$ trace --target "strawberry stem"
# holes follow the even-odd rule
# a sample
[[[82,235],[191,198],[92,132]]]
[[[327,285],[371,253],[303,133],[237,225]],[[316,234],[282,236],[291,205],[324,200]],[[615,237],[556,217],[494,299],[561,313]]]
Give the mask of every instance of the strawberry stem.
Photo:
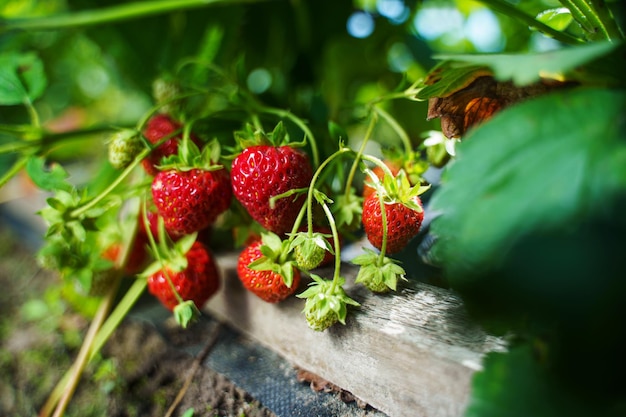
[[[366,132],[359,149],[356,154],[354,161],[349,172],[348,177],[346,182],[345,193],[345,201],[348,202],[350,201],[350,189],[354,179],[359,162],[362,157],[364,153],[365,147],[367,143],[371,137],[372,133],[377,121],[377,114],[372,112],[370,122],[368,125]]]
[[[334,293],[334,291],[340,279],[341,263],[341,252],[339,236],[334,218],[328,206],[325,202],[321,202],[322,207],[325,213],[329,223],[333,237],[333,243],[335,254],[335,262],[332,283],[330,293]]]
[[[383,118],[391,127],[396,133],[401,140],[403,144],[406,155],[410,155],[413,151],[413,149],[411,141],[405,129],[399,124],[397,120],[386,111],[376,105],[372,106],[373,110]]]
[[[311,148],[313,168],[319,167],[319,154],[315,137],[310,129],[303,120],[287,110],[280,109],[259,105],[258,110],[263,113],[275,115],[281,118],[289,119],[291,121],[302,130],[305,135],[305,138],[310,145]]]
[[[112,183],[98,195],[84,205],[78,207],[70,213],[70,216],[74,218],[78,218],[99,203],[127,178],[134,169],[151,151],[151,149],[145,149],[140,153],[136,157]]]
[[[313,231],[313,211],[312,206],[314,194],[315,187],[314,186],[324,168],[337,157],[347,152],[352,152],[352,150],[346,147],[342,147],[330,156],[318,167],[313,176],[310,183],[307,196],[307,231],[310,237]]]
[[[85,368],[95,351],[94,344],[96,337],[104,322],[106,317],[112,306],[116,296],[121,278],[121,274],[118,273],[101,302],[84,339],[77,357],[72,367],[59,382],[46,401],[39,414],[40,417],[48,417],[55,406],[53,417],[59,417],[63,416],[76,389],[81,376]]]

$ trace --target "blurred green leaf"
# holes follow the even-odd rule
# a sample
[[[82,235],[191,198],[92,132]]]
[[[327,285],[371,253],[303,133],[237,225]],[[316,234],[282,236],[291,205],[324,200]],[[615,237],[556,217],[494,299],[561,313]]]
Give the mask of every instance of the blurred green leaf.
[[[41,157],[33,157],[29,159],[26,167],[26,171],[33,182],[40,188],[47,191],[54,191],[61,190],[70,191],[73,187],[65,181],[69,175],[61,165],[57,164],[52,164],[48,167],[46,167],[45,158]]]
[[[544,76],[559,76],[564,75],[580,66],[584,65],[609,54],[619,47],[619,43],[605,41],[607,42],[596,42],[574,47],[569,47],[554,51],[532,54],[504,54],[490,55],[484,54],[436,55],[435,58],[448,60],[459,61],[467,65],[471,65],[488,67],[493,70],[495,78],[501,81],[511,80],[518,86],[527,85],[538,81]],[[422,92],[418,97],[426,94]]]
[[[615,195],[626,190],[626,143],[623,139],[626,122],[623,110],[626,106],[626,94],[617,91],[581,89],[548,95],[505,110],[479,128],[469,133],[458,147],[457,158],[445,173],[442,186],[433,196],[430,211],[443,213],[433,222],[432,229],[439,239],[433,249],[434,255],[441,260],[451,278],[461,285],[464,276],[473,276],[500,263],[514,243],[521,237],[531,232],[566,227],[578,216],[598,209]]]
[[[567,8],[560,7],[546,10],[542,12],[537,16],[537,20],[548,25],[553,28],[560,31],[565,30],[573,20],[571,13]]]
[[[425,86],[417,93],[416,98],[420,100],[425,100],[431,97],[445,97],[454,93],[468,86],[480,76],[492,75],[492,72],[484,65],[474,65],[456,60],[456,56],[450,60],[446,60],[439,63],[432,69],[425,80]]]
[[[21,54],[13,52],[0,55],[0,105],[14,105],[37,99],[44,91],[47,83],[42,61],[34,54],[31,53]]]
[[[546,362],[542,363],[540,356],[529,345],[517,346],[507,353],[499,352],[493,352],[488,355],[484,363],[484,370],[474,375],[470,402],[464,417],[528,417],[593,416],[605,416],[610,414],[603,413],[600,407],[592,407],[585,403],[586,398],[577,395],[564,389],[550,372]]]

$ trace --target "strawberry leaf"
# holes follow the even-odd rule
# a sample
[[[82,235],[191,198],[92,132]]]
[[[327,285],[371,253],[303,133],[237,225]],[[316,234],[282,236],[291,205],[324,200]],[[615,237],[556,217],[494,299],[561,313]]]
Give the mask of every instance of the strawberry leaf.
[[[69,175],[65,169],[59,164],[54,163],[46,168],[45,158],[41,157],[31,157],[28,161],[26,167],[26,171],[33,182],[42,190],[51,191],[63,190],[68,192],[72,190],[73,186],[66,181]]]
[[[197,319],[200,313],[197,307],[193,301],[187,300],[175,306],[173,312],[175,318],[178,324],[183,328],[187,328],[188,325]]]

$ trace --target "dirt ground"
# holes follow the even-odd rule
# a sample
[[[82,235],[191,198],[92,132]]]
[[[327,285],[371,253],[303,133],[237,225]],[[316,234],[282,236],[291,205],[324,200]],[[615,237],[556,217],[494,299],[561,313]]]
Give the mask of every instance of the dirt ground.
[[[2,227],[0,236],[0,313],[0,416],[35,416],[53,387],[70,365],[79,348],[88,323],[60,299],[57,277],[37,266],[31,249],[20,245],[17,237]],[[171,333],[173,339],[167,340],[149,325],[128,319],[114,334],[100,356],[87,368],[66,416],[165,416],[194,367],[194,356],[176,348],[176,332]],[[178,417],[193,408],[193,416],[226,416],[269,417],[275,415],[222,375],[201,365],[193,374],[193,380],[173,415]]]
[[[88,365],[65,416],[101,416],[128,417],[185,416],[272,417],[276,413],[283,416],[360,417],[380,417],[385,415],[359,401],[350,394],[306,371],[296,369],[276,355],[207,316],[187,330],[179,328],[172,319],[151,317],[150,309],[163,312],[155,302],[143,308],[140,301],[137,311],[126,319],[113,335],[100,354]],[[35,261],[34,248],[23,245],[19,237],[2,225],[0,217],[0,350],[0,416],[24,417],[37,415],[52,389],[70,366],[80,347],[89,322],[76,311],[85,308],[81,299],[72,301],[56,275],[39,267]],[[249,381],[242,385],[264,397],[274,412],[230,380],[225,374]],[[223,373],[219,370],[228,366],[235,371]]]

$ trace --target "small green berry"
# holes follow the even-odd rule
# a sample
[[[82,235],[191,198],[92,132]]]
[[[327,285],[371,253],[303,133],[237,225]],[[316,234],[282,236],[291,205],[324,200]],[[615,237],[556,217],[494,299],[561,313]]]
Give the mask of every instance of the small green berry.
[[[108,153],[109,161],[114,168],[118,169],[122,169],[128,166],[144,148],[144,146],[136,132],[132,130],[124,130],[115,133],[112,135],[108,144]]]

